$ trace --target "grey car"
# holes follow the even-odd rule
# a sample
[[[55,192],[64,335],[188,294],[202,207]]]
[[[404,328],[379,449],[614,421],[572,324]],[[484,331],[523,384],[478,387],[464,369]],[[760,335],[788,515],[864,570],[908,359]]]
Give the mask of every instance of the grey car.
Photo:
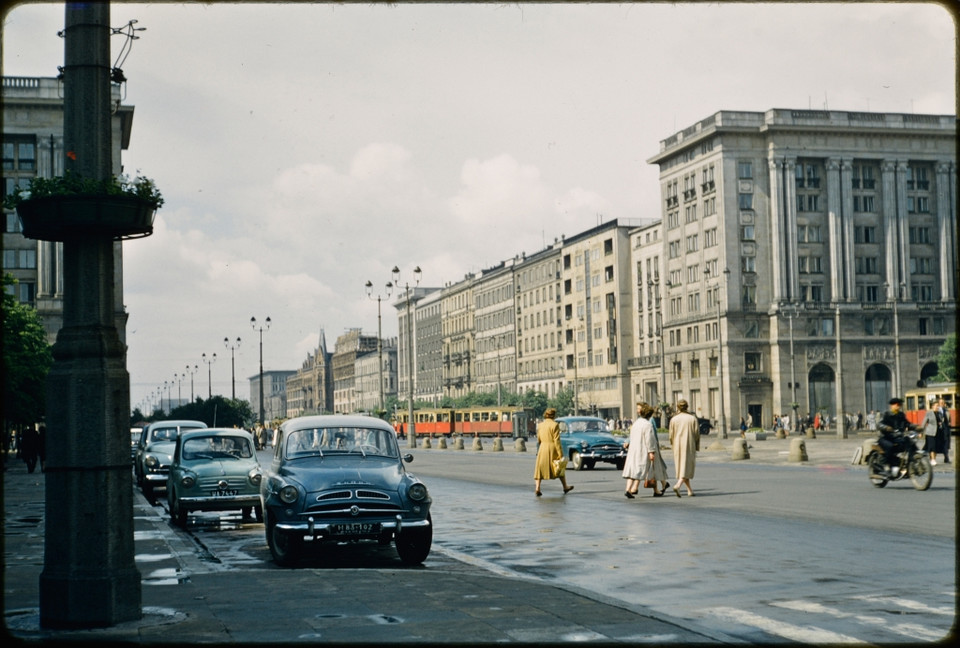
[[[205,422],[193,420],[166,420],[153,422],[144,427],[137,445],[134,467],[136,482],[151,505],[156,502],[155,490],[159,488],[165,489],[176,440],[182,430],[206,428]]]
[[[290,419],[280,427],[275,443],[273,461],[264,469],[260,490],[267,542],[275,563],[292,567],[308,549],[318,550],[322,544],[370,541],[383,545],[393,542],[401,560],[407,564],[419,564],[425,560],[431,549],[433,526],[430,510],[432,501],[424,483],[406,470],[404,463],[414,460],[411,454],[401,457],[395,432],[389,424],[377,418],[362,416],[321,415]]]

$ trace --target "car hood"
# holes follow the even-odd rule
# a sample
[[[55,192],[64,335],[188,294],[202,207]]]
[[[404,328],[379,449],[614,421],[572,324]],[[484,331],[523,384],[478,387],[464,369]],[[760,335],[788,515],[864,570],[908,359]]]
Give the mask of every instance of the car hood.
[[[175,441],[164,441],[160,442],[155,442],[147,446],[145,452],[153,454],[172,456],[175,448]]]
[[[285,464],[278,473],[285,479],[298,482],[309,491],[353,485],[363,485],[392,490],[396,490],[406,473],[397,459],[364,458],[357,456],[345,457],[310,458],[297,460]]]
[[[622,445],[624,440],[617,438],[610,434],[604,433],[580,432],[561,435],[561,440],[570,444],[579,444],[585,441],[588,445],[605,444],[613,444]]]
[[[214,459],[209,461],[195,462],[191,464],[182,464],[182,467],[187,468],[201,478],[206,477],[215,477],[240,474],[246,475],[252,469],[259,468],[259,464],[249,459],[237,460],[224,459],[222,460]]]

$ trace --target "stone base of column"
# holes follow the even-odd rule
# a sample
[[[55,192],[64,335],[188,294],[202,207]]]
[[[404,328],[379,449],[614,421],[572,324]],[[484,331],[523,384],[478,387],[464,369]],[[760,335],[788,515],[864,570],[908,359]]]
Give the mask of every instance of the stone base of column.
[[[69,573],[51,573],[46,569],[40,576],[40,623],[42,628],[57,629],[81,629],[106,627],[141,619],[141,575],[135,567],[110,573],[87,574]]]

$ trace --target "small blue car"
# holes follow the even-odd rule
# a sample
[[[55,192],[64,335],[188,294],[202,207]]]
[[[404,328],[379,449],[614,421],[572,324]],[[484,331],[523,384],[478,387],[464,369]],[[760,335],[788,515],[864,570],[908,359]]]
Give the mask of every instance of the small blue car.
[[[598,417],[580,416],[569,416],[556,419],[560,427],[560,439],[563,453],[574,470],[593,469],[597,462],[613,463],[620,471],[624,467],[627,451],[624,445],[626,439],[617,438],[611,432],[607,422]]]

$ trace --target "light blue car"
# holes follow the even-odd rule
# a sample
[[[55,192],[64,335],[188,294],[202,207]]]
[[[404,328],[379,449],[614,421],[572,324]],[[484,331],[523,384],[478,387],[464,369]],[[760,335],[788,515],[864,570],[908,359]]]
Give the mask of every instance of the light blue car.
[[[569,416],[556,419],[560,427],[560,439],[563,453],[574,470],[593,469],[597,462],[613,463],[619,471],[624,467],[627,451],[624,445],[626,439],[617,438],[611,432],[607,422],[598,417],[580,416]]]

